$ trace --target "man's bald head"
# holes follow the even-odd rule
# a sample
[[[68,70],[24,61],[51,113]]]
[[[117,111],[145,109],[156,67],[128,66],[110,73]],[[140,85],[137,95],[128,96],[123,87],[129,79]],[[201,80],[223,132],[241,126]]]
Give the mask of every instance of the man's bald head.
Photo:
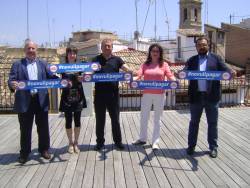
[[[37,44],[34,42],[30,40],[29,40],[25,42],[25,46],[24,47],[26,58],[30,60],[34,60],[36,58],[37,54]]]

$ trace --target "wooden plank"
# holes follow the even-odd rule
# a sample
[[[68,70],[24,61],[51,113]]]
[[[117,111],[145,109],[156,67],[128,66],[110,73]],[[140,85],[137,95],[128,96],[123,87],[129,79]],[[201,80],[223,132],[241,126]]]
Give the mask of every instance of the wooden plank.
[[[144,148],[146,152],[147,157],[151,164],[156,177],[160,187],[171,187],[171,186],[167,177],[166,177],[162,167],[159,162],[158,159],[157,152],[152,150],[152,147],[144,147]],[[140,118],[138,114],[131,114],[135,122],[135,124],[140,125]],[[149,125],[148,128],[148,132],[152,139],[152,132],[151,125]],[[139,132],[139,129],[137,129],[137,132]],[[140,126],[135,126],[138,127]]]
[[[129,152],[132,165],[133,171],[134,173],[137,186],[137,187],[141,188],[148,187],[147,179],[146,178],[144,174],[143,168],[139,165],[140,163],[140,159],[137,152],[137,147],[132,145],[128,145]],[[128,142],[132,143],[133,140],[137,138],[137,135],[136,138],[132,136],[130,126],[129,127],[130,121],[128,121],[129,114],[125,113],[127,114],[124,114],[123,122],[123,126],[125,131],[126,137]]]
[[[226,186],[227,185],[232,186],[236,186],[237,188],[237,185],[221,168],[216,165],[214,161],[219,159],[211,159],[206,155],[203,157],[206,158],[206,162],[214,171],[218,176],[220,179],[224,180]],[[181,129],[175,130],[179,132],[180,132],[179,139],[179,141],[185,144],[186,141],[185,141],[184,137],[187,137],[187,133],[181,132],[180,133]],[[203,146],[200,140],[197,147],[197,148],[199,147],[203,149],[205,152],[207,147],[203,144]],[[176,118],[173,118],[172,122],[176,122]],[[199,133],[201,136],[202,132],[202,131],[200,131]]]
[[[95,166],[96,151],[93,150],[95,143],[95,141],[94,130],[91,135],[90,145],[91,145],[89,152],[88,150],[87,164],[86,162],[85,172],[86,172],[83,178],[82,185],[83,186],[87,188],[92,187],[93,187],[94,182]],[[94,122],[95,122],[93,117],[91,117],[90,123],[91,121],[91,126],[95,127],[94,126]]]
[[[127,151],[120,151],[116,148],[112,150],[113,156],[114,173],[115,177],[115,187],[124,188],[126,187],[125,177],[124,173],[124,169],[123,167],[127,164],[123,164],[122,153]],[[122,124],[121,126],[121,132],[123,143],[124,141],[124,132]],[[109,132],[111,133],[112,130],[110,128]],[[125,145],[124,145],[124,146],[128,147]]]
[[[125,148],[125,152],[120,153],[122,154],[123,165],[124,165],[123,167],[126,184],[126,187],[132,188],[136,188],[137,186],[134,171],[132,162],[130,157],[129,150],[129,146],[132,142],[133,141],[129,139],[132,137],[128,136],[128,133],[130,136],[130,133],[127,128],[128,127],[127,125],[126,116],[123,112],[121,115],[121,126],[123,131],[122,132],[124,137],[124,141],[123,142],[128,146]]]
[[[82,180],[85,172],[86,163],[88,162],[87,160],[88,152],[90,148],[90,145],[89,145],[93,131],[94,128],[90,122],[91,120],[91,118],[87,117],[85,118],[84,119],[84,123],[82,123],[82,128],[86,129],[84,136],[79,137],[80,151],[79,157],[77,163],[77,164],[72,182],[71,187],[75,188],[79,187],[79,188],[83,186],[82,184]]]
[[[18,184],[18,186],[23,187],[27,187],[28,185],[32,179],[34,175],[38,169],[40,164],[38,165],[37,163],[33,163],[34,165],[33,167],[29,168],[29,169],[22,179]],[[51,137],[51,143],[52,141],[51,147],[54,147],[55,146],[53,142],[53,140],[57,138],[58,136],[57,131],[59,130],[61,130],[56,127],[56,126],[60,124],[61,120],[62,119],[57,118],[53,118],[57,121],[53,121],[53,122],[54,123],[50,125],[54,128],[55,131],[52,132]],[[55,164],[51,159],[50,162],[49,166],[53,166],[53,164]],[[49,171],[47,171],[45,175],[45,176],[49,173],[51,172]],[[55,155],[55,153],[52,153],[52,155]],[[52,123],[52,120],[51,122],[50,120],[50,123]],[[49,181],[49,179],[46,180]]]
[[[67,139],[64,128],[64,119],[50,114],[49,118],[52,152],[55,158],[50,161],[44,160],[40,158],[37,152],[37,139],[36,128],[33,129],[32,145],[33,147],[31,158],[25,165],[21,166],[16,162],[19,150],[19,126],[17,116],[0,115],[0,126],[3,130],[0,134],[0,183],[1,187],[105,187],[207,187],[250,187],[250,126],[249,122],[250,118],[250,108],[222,108],[219,113],[219,153],[217,158],[211,159],[207,153],[208,149],[207,138],[207,125],[204,113],[201,119],[199,136],[195,154],[191,157],[186,155],[188,126],[190,117],[189,111],[164,111],[161,126],[161,140],[159,144],[160,149],[154,152],[149,144],[144,147],[131,145],[132,141],[138,138],[139,122],[139,112],[133,112],[121,113],[121,124],[123,141],[127,146],[124,151],[119,151],[114,149],[111,131],[111,125],[109,116],[107,114],[106,129],[106,138],[105,149],[101,152],[97,152],[93,150],[95,143],[95,117],[87,117],[82,119],[82,129],[79,139],[79,143],[81,151],[79,155],[73,154],[73,156],[67,153]],[[148,131],[151,140],[153,128],[152,121],[150,121]]]
[[[103,187],[107,187],[114,188],[115,186],[115,174],[114,165],[113,152],[112,152],[114,148],[113,141],[111,125],[110,117],[109,116],[107,112],[106,116],[105,135],[105,149],[100,152],[99,152],[96,154],[100,157],[95,160],[103,161],[105,169],[104,170],[104,182]]]
[[[136,147],[140,162],[139,164],[141,164],[141,162],[144,158],[144,165],[142,167],[149,187],[158,187],[160,186],[155,175],[150,162],[147,157],[145,150],[141,147],[136,146]],[[130,115],[131,116],[127,116],[129,124],[131,131],[131,133],[134,138],[134,140],[138,138],[138,134],[136,130],[135,132],[135,125],[136,127],[134,120],[132,116]]]
[[[22,178],[29,170],[29,169],[33,167],[34,166],[34,170],[37,167],[33,165],[35,165],[37,164],[37,156],[32,155],[30,158],[31,160],[27,162],[24,166],[26,167],[22,169],[23,168],[14,168],[14,166],[18,164],[19,165],[18,163],[13,163],[9,166],[12,166],[10,167],[11,169],[7,176],[9,179],[8,183],[6,182],[7,183],[6,186],[9,187],[13,187],[14,185],[14,187],[18,184],[20,184],[18,183],[24,179]],[[38,142],[37,139],[31,144],[35,143],[36,144]],[[12,177],[9,175],[12,174]],[[5,178],[5,177],[6,176],[2,177]],[[31,159],[36,159],[34,160]],[[29,167],[30,166],[31,166],[30,168]]]
[[[191,168],[190,170],[192,170],[201,181],[205,185],[209,187],[215,187],[215,184],[220,185],[224,184],[223,183],[220,179],[215,176],[213,171],[210,170],[207,165],[203,162],[202,157],[201,157],[203,154],[204,156],[204,151],[201,150],[200,151],[198,147],[196,150],[201,156],[200,156],[194,157],[190,157],[186,155],[185,147],[186,143],[184,142],[180,143],[178,138],[179,138],[178,132],[173,131],[176,130],[173,128],[178,128],[177,125],[183,125],[183,123],[178,122],[177,119],[179,117],[172,117],[174,116],[171,112],[171,114],[164,113],[163,121],[162,121],[165,126],[163,126],[163,133],[164,139],[161,139],[168,143],[173,143],[174,145],[170,147],[174,149],[169,149],[170,151],[172,150],[172,155],[178,159],[185,159]],[[215,183],[211,180],[209,175],[207,174],[211,174],[215,179]],[[192,182],[193,182],[191,178],[190,180]],[[183,183],[183,185],[187,185],[185,184]],[[172,118],[173,120],[170,119]]]

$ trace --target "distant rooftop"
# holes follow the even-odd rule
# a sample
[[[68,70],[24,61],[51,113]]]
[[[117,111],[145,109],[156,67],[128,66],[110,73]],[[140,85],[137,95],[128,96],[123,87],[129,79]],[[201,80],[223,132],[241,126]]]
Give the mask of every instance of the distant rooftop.
[[[198,31],[194,29],[179,29],[178,28],[177,33],[184,35],[188,37],[201,36],[199,37],[204,36],[205,36],[205,33],[204,33],[200,31]]]

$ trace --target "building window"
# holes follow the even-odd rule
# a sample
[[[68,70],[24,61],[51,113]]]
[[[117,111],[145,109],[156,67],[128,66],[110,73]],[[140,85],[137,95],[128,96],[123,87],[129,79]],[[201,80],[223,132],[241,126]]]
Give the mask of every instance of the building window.
[[[181,37],[179,35],[177,39],[178,45],[177,43],[178,47],[178,58],[181,58]]]
[[[184,21],[183,19],[184,23],[187,19],[187,15],[188,17],[187,12],[187,8],[185,8],[184,11]]]
[[[222,45],[224,44],[224,33],[222,32],[218,32],[217,35],[217,42]]]
[[[196,23],[198,20],[198,12],[196,8],[194,10],[194,17]]]

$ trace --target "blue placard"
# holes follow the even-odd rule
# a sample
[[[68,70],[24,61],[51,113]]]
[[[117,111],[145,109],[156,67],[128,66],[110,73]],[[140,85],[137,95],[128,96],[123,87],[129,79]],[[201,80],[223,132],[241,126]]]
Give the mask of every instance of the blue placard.
[[[86,62],[83,62],[79,63],[75,63],[73,64],[69,63],[59,64],[48,65],[48,68],[50,72],[55,73],[75,72],[91,72],[100,70],[101,67],[99,63],[97,62],[90,62],[92,63]]]
[[[68,86],[68,81],[65,79],[53,79],[49,80],[31,80],[19,81],[18,84],[18,90],[22,90],[39,89],[56,88],[64,88]]]
[[[178,74],[180,79],[195,80],[230,80],[231,78],[231,74],[229,72],[221,71],[180,71]]]
[[[82,81],[85,82],[110,82],[125,81],[129,81],[133,78],[132,77],[131,73],[97,73],[95,74],[84,74],[83,77]]]
[[[177,81],[134,81],[130,83],[131,87],[131,88],[136,89],[174,89],[178,88],[178,84],[179,85]]]

